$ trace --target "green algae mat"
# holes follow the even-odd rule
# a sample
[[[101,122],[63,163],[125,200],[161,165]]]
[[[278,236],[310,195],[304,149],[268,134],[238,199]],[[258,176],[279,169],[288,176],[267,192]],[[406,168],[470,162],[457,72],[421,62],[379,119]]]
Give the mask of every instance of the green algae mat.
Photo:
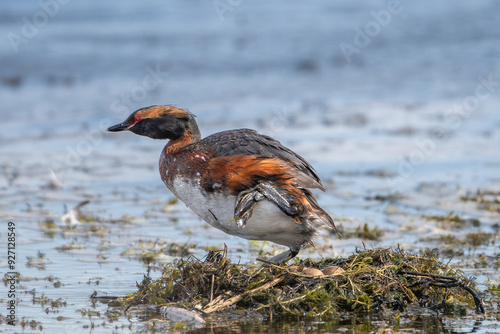
[[[202,321],[206,317],[216,314],[220,317],[250,314],[274,317],[304,316],[308,317],[329,316],[347,312],[360,313],[379,310],[397,312],[403,312],[411,306],[447,314],[465,314],[469,310],[475,309],[477,313],[484,313],[483,305],[475,290],[475,283],[460,271],[441,261],[436,251],[426,251],[419,254],[411,254],[401,249],[377,248],[358,250],[349,258],[333,258],[316,261],[307,259],[290,266],[265,265],[259,268],[248,268],[231,262],[224,251],[210,251],[204,259],[200,260],[193,257],[166,265],[160,278],[153,280],[147,275],[137,286],[138,291],[126,297],[118,298],[112,305],[123,310],[145,305],[162,313],[174,313],[184,320]]]

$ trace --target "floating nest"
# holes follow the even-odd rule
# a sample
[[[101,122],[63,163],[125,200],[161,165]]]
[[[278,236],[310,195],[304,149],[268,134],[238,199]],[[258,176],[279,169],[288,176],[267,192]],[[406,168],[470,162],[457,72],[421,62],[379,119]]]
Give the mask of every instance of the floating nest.
[[[320,261],[305,260],[292,267],[271,265],[255,269],[247,269],[230,261],[226,256],[226,251],[218,252],[210,251],[203,261],[193,258],[166,265],[160,278],[154,281],[148,276],[138,285],[138,291],[126,297],[118,299],[118,305],[127,309],[133,306],[145,304],[163,313],[173,310],[188,310],[200,317],[215,313],[242,314],[259,312],[268,316],[307,316],[336,315],[344,312],[391,311],[405,311],[410,305],[445,313],[466,314],[467,310],[475,308],[478,313],[485,313],[482,303],[474,290],[474,283],[461,272],[454,269],[439,260],[437,252],[427,251],[417,255],[408,253],[400,249],[377,248],[369,250],[359,250],[353,255],[347,258],[324,259]]]

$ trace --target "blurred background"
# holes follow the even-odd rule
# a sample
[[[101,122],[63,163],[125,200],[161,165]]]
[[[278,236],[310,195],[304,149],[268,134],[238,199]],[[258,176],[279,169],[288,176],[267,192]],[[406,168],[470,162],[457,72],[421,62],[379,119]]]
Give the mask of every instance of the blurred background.
[[[110,137],[102,131],[106,126],[120,121],[137,108],[154,104],[175,104],[195,113],[205,135],[227,128],[252,127],[288,142],[298,141],[294,148],[314,160],[316,154],[329,161],[326,173],[343,163],[382,164],[396,172],[400,166],[400,157],[411,153],[416,147],[412,138],[437,140],[449,135],[456,140],[450,149],[442,149],[448,142],[437,145],[435,154],[424,158],[432,161],[471,158],[489,148],[478,148],[477,137],[490,136],[485,142],[494,142],[498,120],[493,112],[498,100],[499,28],[496,19],[497,4],[493,1],[457,1],[452,4],[424,1],[351,1],[347,3],[320,1],[314,5],[235,1],[157,1],[87,2],[64,0],[6,2],[1,5],[1,114],[3,119],[2,144],[2,163],[40,172],[40,182],[47,169],[39,166],[68,167],[67,182],[72,182],[76,169],[111,153],[106,150],[117,143],[143,143],[141,139],[131,136]],[[483,81],[492,81],[478,99],[469,101]],[[93,134],[98,142],[87,143],[86,135]],[[468,143],[458,143],[466,135]],[[123,150],[121,154],[133,154],[131,150]],[[156,144],[144,141],[149,147]]]
[[[183,242],[203,246],[233,245],[233,255],[245,262],[256,258],[247,252],[248,242],[208,228],[183,206],[167,207],[172,196],[164,187],[157,172],[157,160],[164,143],[126,133],[112,134],[104,132],[107,127],[120,122],[138,108],[155,104],[174,104],[195,113],[203,136],[230,128],[254,128],[283,142],[311,162],[326,185],[327,193],[318,194],[319,203],[344,227],[370,225],[386,233],[371,245],[417,244],[421,237],[440,232],[420,214],[427,213],[447,215],[452,212],[479,217],[486,230],[498,222],[498,214],[470,211],[465,203],[454,203],[460,195],[486,188],[496,192],[500,187],[499,169],[500,87],[500,2],[488,0],[441,2],[429,1],[328,1],[302,2],[230,0],[182,1],[103,1],[45,0],[0,2],[0,114],[2,121],[0,136],[0,216],[18,224],[21,259],[44,251],[50,261],[45,272],[26,267],[22,259],[22,275],[50,275],[82,281],[115,276],[113,270],[124,270],[120,284],[110,283],[106,291],[128,293],[146,270],[143,262],[125,259],[122,251],[140,239]],[[61,226],[69,224],[60,217],[85,199],[91,202],[84,208],[106,226],[106,238],[81,229],[68,234]],[[328,240],[318,242],[332,255],[351,253],[361,239]],[[83,250],[69,254],[56,249],[71,242],[86,244]],[[72,281],[83,305],[90,292]],[[45,234],[48,220],[56,224],[52,236]],[[418,221],[410,234],[405,222]],[[114,224],[118,220],[127,221],[126,227]],[[65,274],[69,264],[77,269]],[[206,250],[192,250],[201,257]]]

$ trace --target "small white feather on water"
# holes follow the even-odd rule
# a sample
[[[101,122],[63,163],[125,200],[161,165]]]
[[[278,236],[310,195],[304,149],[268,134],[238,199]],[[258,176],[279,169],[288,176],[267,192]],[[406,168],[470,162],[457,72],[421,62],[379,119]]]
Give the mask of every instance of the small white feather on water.
[[[80,208],[91,202],[87,200],[81,202],[74,208],[65,213],[61,218],[62,225],[65,226],[73,226],[77,225],[81,223],[80,219],[82,215]]]

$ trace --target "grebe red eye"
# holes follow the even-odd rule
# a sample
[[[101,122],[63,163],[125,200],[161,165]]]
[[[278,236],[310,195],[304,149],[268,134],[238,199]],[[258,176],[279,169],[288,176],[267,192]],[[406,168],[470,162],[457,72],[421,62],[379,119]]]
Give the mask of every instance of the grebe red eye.
[[[140,120],[143,119],[139,116],[138,116],[135,118],[136,122],[142,121]]]

